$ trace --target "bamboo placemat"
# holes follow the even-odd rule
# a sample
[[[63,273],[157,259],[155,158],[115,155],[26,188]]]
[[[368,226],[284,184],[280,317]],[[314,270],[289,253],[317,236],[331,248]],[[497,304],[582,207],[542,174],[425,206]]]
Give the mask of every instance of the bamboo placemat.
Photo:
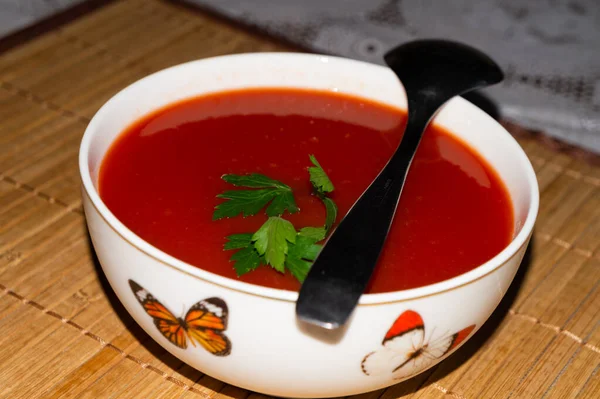
[[[185,61],[227,53],[288,50],[278,44],[201,13],[160,0],[124,0],[113,3],[0,55],[0,398],[64,397],[259,398],[264,397],[217,381],[183,364],[155,344],[124,311],[106,282],[91,249],[82,212],[76,161],[79,141],[89,119],[103,102],[124,86],[156,70]],[[591,398],[600,396],[600,255],[600,166],[543,144],[535,135],[517,135],[536,168],[541,190],[541,210],[530,252],[507,296],[487,324],[462,349],[436,367],[402,384],[355,398],[532,398]]]

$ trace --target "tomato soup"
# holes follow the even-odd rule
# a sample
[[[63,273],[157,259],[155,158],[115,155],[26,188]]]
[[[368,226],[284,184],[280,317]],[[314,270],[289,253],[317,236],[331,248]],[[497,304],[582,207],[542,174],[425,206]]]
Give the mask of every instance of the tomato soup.
[[[242,90],[216,93],[173,104],[141,119],[123,132],[110,148],[102,163],[99,179],[99,193],[111,212],[126,226],[143,239],[172,256],[210,272],[258,285],[296,291],[301,285],[289,272],[281,273],[265,265],[238,278],[230,260],[233,251],[224,251],[225,236],[238,233],[254,232],[268,219],[264,212],[251,216],[211,220],[215,206],[222,202],[216,195],[235,188],[220,179],[225,174],[260,173],[291,186],[301,212],[282,215],[297,228],[324,225],[326,207],[314,194],[308,178],[309,154],[314,154],[336,188],[331,195],[339,207],[339,221],[384,166],[400,142],[405,123],[405,113],[388,106],[332,92],[283,89]],[[514,226],[513,210],[508,192],[496,172],[474,151],[450,133],[434,125],[425,133],[407,178],[392,228],[367,292],[378,293],[413,288],[442,281],[466,272],[489,260],[507,246],[513,236]]]

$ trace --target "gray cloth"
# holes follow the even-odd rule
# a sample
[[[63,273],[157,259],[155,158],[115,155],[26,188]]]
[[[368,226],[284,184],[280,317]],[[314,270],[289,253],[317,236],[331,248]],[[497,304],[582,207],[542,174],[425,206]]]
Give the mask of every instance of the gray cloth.
[[[281,37],[317,52],[337,55],[382,64],[382,54],[395,45],[418,38],[445,38],[461,41],[476,47],[491,55],[504,69],[507,77],[502,84],[484,91],[498,104],[502,116],[525,127],[538,130],[567,142],[600,153],[600,0],[437,0],[185,0]]]
[[[50,16],[69,7],[85,1],[86,0],[0,0],[0,37],[7,35],[31,25],[42,19]]]

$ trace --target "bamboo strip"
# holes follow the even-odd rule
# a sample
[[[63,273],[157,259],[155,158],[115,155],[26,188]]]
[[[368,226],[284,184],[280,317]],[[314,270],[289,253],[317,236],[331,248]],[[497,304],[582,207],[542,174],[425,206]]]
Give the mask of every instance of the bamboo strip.
[[[78,261],[83,258],[89,262],[89,250],[87,239],[84,235],[78,234],[67,238],[69,239],[64,242],[57,242],[56,246],[42,256],[28,259],[12,267],[4,269],[0,277],[4,284],[8,284],[11,289],[18,290],[20,294],[30,296],[33,291],[22,291],[30,288],[38,290],[44,286],[34,286],[34,280],[29,279],[39,279],[45,273],[59,272],[66,269],[63,267],[71,261]]]
[[[595,218],[589,221],[588,224],[581,235],[577,239],[574,243],[574,245],[584,251],[592,252],[596,250],[599,244],[600,230],[600,215],[596,215]]]
[[[29,161],[29,156],[35,154],[36,150],[46,152],[52,150],[43,147],[52,147],[55,142],[61,142],[65,139],[60,135],[72,121],[64,118],[57,117],[47,125],[29,132],[24,132],[24,134],[9,141],[2,145],[3,152],[0,156],[0,162],[3,166],[2,169],[5,175],[9,173],[8,171],[15,168],[17,163],[21,162],[24,163]],[[8,162],[9,158],[15,159],[13,163]],[[26,156],[25,154],[32,154]]]
[[[588,236],[590,234],[584,234],[584,232],[589,225],[591,221],[595,220],[600,217],[600,189],[595,189],[593,193],[582,205],[577,208],[576,212],[569,217],[559,228],[552,226],[546,228],[549,234],[568,243],[573,244],[579,237],[583,238]]]
[[[0,263],[0,279],[3,279],[3,273],[8,269],[14,267],[20,267],[25,262],[32,262],[37,263],[48,257],[48,254],[55,250],[61,243],[65,245],[69,245],[69,240],[78,236],[76,229],[81,229],[82,219],[74,214],[71,213],[49,225],[48,228],[26,238],[10,248],[10,250],[19,255],[13,259],[3,259]]]
[[[22,65],[34,65],[38,59],[42,59],[57,49],[64,44],[65,39],[60,37],[57,32],[50,32],[37,38],[24,46],[18,46],[3,54],[0,58],[0,76],[9,76],[9,73],[14,73]]]
[[[36,197],[29,197],[24,201],[0,215],[0,245],[2,245],[16,235],[22,234],[35,225],[46,219],[51,219],[54,212],[58,212],[58,209],[51,208],[47,207],[47,202],[40,198]]]
[[[59,97],[55,99],[63,107],[67,109],[77,109],[78,113],[87,117],[91,118],[104,103],[116,93],[132,83],[144,77],[146,73],[128,65],[124,63],[124,67],[117,70],[112,70],[104,74],[98,74],[98,78],[86,86],[79,86],[77,92],[72,93],[64,98]]]
[[[578,310],[570,319],[565,326],[566,330],[579,337],[584,337],[599,328],[598,323],[600,319],[600,308],[598,305],[600,302],[600,288],[596,285],[589,293],[587,297]],[[589,268],[600,268],[600,260],[594,259],[589,262]],[[597,339],[590,343],[600,348],[600,341]],[[593,273],[597,273],[595,269]]]
[[[534,232],[533,240],[530,248],[531,252],[530,259],[530,263],[522,265],[521,268],[526,268],[526,272],[520,285],[519,290],[516,296],[513,307],[518,309],[522,302],[531,296],[537,286],[551,271],[556,261],[566,254],[568,249],[562,246],[556,245],[549,239],[547,240],[541,237],[536,236]]]
[[[6,212],[10,209],[24,201],[28,196],[20,190],[14,188],[14,186],[3,180],[0,180],[0,204],[2,204],[2,208],[0,208],[0,214]]]
[[[115,63],[103,57],[98,57],[94,48],[89,48],[81,50],[76,47],[72,50],[80,56],[68,59],[67,62],[59,64],[57,69],[50,74],[42,76],[41,79],[28,82],[13,80],[8,81],[20,89],[34,93],[40,97],[52,102],[52,99],[61,93],[71,93],[77,91],[77,86],[86,84],[90,81],[94,79],[98,71],[116,70]],[[78,85],[72,85],[75,80]]]
[[[600,390],[600,366],[597,366],[592,373],[586,382],[584,386],[576,398],[579,399],[597,399],[598,393]]]
[[[573,251],[569,251],[559,260],[556,263],[544,279],[540,280],[528,298],[516,308],[518,312],[527,314],[539,318],[547,311],[551,303],[557,304],[556,299],[558,298],[563,299],[560,295],[565,287],[576,274],[588,258]],[[567,303],[558,301],[558,305],[567,306]],[[562,320],[560,324],[566,322],[566,320]],[[556,313],[553,316],[558,317]]]
[[[565,200],[575,188],[578,184],[578,180],[566,174],[560,174],[556,180],[555,180],[543,191],[540,203],[540,208],[539,213],[543,218],[545,214],[549,214],[555,209],[560,206],[561,202]]]
[[[568,365],[569,360],[580,348],[577,343],[560,334],[542,354],[535,364],[524,375],[520,377],[518,385],[511,394],[516,397],[541,397],[561,370]],[[571,391],[570,395],[574,394]]]
[[[555,202],[553,207],[545,212],[540,214],[535,228],[541,233],[548,234],[553,236],[559,232],[562,226],[574,224],[573,217],[579,214],[582,206],[595,192],[597,196],[600,192],[600,188],[594,186],[578,180],[572,187],[568,195],[562,198],[560,202]]]
[[[43,103],[37,102],[33,99],[25,99],[26,94],[20,97],[15,95],[15,100],[23,105],[23,110],[15,114],[12,118],[8,118],[0,121],[0,130],[5,138],[9,140],[15,137],[23,137],[22,134],[39,128],[53,121],[57,116],[61,116],[60,113],[48,112],[49,108]],[[12,86],[0,83],[0,89],[6,90],[10,90],[13,95],[18,94],[18,90]]]
[[[69,349],[78,344],[78,341],[90,339],[75,329],[63,327],[58,330],[36,345],[19,354],[20,360],[14,364],[6,374],[7,380],[13,376],[21,375],[26,371],[30,377],[23,381],[15,378],[14,383],[4,386],[4,393],[9,393],[13,397],[19,397],[27,398],[33,395],[37,396],[47,388],[52,386],[68,373],[71,368],[63,366],[73,364],[73,361],[65,362],[67,356],[74,356],[78,360],[90,354],[78,349],[72,353]],[[125,328],[120,322],[110,316],[100,317],[94,314],[92,319],[88,321],[91,329],[97,324],[106,340],[111,340]],[[95,342],[96,351],[99,343]],[[53,373],[48,373],[48,370],[53,370]]]
[[[479,380],[473,381],[473,384],[462,391],[465,397],[471,398],[480,397],[507,397],[514,388],[519,382],[519,376],[522,376],[530,368],[532,363],[544,352],[552,341],[556,336],[553,332],[538,325],[528,326],[524,329],[519,331],[513,338],[518,345],[511,352],[497,369],[495,373]]]
[[[4,235],[0,235],[0,254],[10,250],[21,242],[45,229],[45,228],[66,215],[67,214],[72,212],[82,215],[75,207],[71,207],[56,201],[52,202],[50,197],[50,199],[40,196],[42,194],[23,189],[21,190],[26,198],[39,197],[53,206],[57,210],[52,215],[33,227],[29,229],[24,233],[10,231]]]
[[[120,399],[151,398],[153,393],[169,388],[173,388],[174,392],[173,397],[177,398],[177,388],[171,386],[172,384],[161,378],[157,378],[153,373],[144,373],[136,376],[136,378],[132,380],[128,391],[120,393],[119,398]]]
[[[16,85],[26,90],[34,88],[42,82],[46,81],[62,71],[94,55],[93,51],[86,49],[82,49],[71,41],[65,38],[62,44],[55,48],[50,52],[46,52],[33,59],[28,63],[23,63],[9,73],[5,73],[2,77],[4,80]]]
[[[41,126],[31,126],[26,130],[18,128],[9,131],[0,126],[1,130],[7,134],[0,135],[0,148],[7,153],[20,151],[30,145],[33,145],[37,142],[52,134],[57,130],[62,128],[72,121],[54,112],[50,112],[48,120],[47,118]],[[28,108],[32,104],[24,99],[18,99],[15,102],[26,104]]]
[[[148,397],[158,399],[179,398],[184,392],[182,388],[176,385],[167,382],[163,380],[162,384],[158,385],[155,389]],[[198,396],[199,398],[203,398],[202,396]],[[207,397],[203,399],[208,399]]]
[[[596,324],[593,328],[588,336],[584,338],[583,342],[585,342],[584,347],[589,348],[596,353],[600,355],[600,317],[596,316]],[[597,307],[598,302],[596,302]]]
[[[77,293],[69,290],[61,289],[65,287],[65,281],[76,280],[78,286],[87,284],[94,276],[90,274],[90,270],[83,267],[84,262],[71,262],[65,266],[65,270],[63,274],[59,273],[48,273],[53,276],[45,282],[40,276],[34,275],[23,279],[25,284],[38,283],[37,287],[29,286],[22,287],[23,292],[30,292],[30,296],[25,296],[14,288],[6,287],[16,295],[27,299],[22,299],[23,304],[29,304],[44,313],[54,312],[53,307],[64,301],[69,301],[72,295]],[[12,327],[20,322],[18,305],[10,308],[0,309],[1,316],[0,325]],[[85,307],[81,307],[72,312],[74,318],[79,311],[85,310]],[[61,320],[66,317],[61,315]]]
[[[60,381],[44,393],[45,397],[54,399],[63,398],[74,398],[107,371],[111,369],[116,364],[124,360],[122,355],[118,352],[106,347],[101,348],[95,343],[95,347],[99,349],[94,355],[86,359],[80,364],[70,366],[74,368]],[[131,334],[129,330],[123,330],[111,343],[127,352],[141,344],[137,337]]]
[[[27,146],[23,151],[15,152],[11,152],[11,155],[7,155],[0,160],[0,170],[3,170],[5,175],[13,177],[17,180],[29,182],[31,177],[23,176],[21,171],[34,168],[45,159],[50,159],[63,157],[64,150],[77,150],[78,144],[81,140],[82,130],[81,126],[77,124],[72,123],[57,131],[34,145]],[[37,168],[44,170],[47,168],[45,164]]]
[[[81,196],[80,177],[77,171],[69,170],[64,175],[53,178],[40,186],[40,190],[52,198],[57,199],[71,206],[74,206],[74,210],[80,213],[83,213],[82,208],[79,204],[81,204]]]
[[[576,397],[579,392],[583,389],[584,385],[594,370],[600,367],[600,358],[592,352],[579,348],[566,366],[558,374],[543,393],[546,397],[563,398]]]
[[[0,120],[3,120],[18,112],[21,102],[15,100],[13,94],[9,92],[5,91],[0,91]]]
[[[575,325],[573,321],[574,314],[583,315],[585,310],[584,305],[595,295],[599,288],[600,284],[600,261],[595,259],[588,259],[583,264],[568,281],[561,291],[552,287],[555,297],[545,314],[543,318],[545,322],[554,325],[566,325],[567,329],[579,337],[587,335],[593,327],[593,324]],[[535,312],[526,311],[527,303],[522,308],[529,314],[535,315]],[[539,303],[529,305],[532,307],[540,307]],[[571,267],[576,268],[575,263]]]
[[[120,361],[111,367],[100,377],[76,397],[84,399],[86,398],[93,399],[101,397],[117,397],[121,391],[128,389],[129,382],[138,375],[143,373],[145,370],[134,363],[121,358]]]
[[[34,187],[42,187],[56,177],[64,173],[68,173],[72,176],[76,176],[78,169],[78,145],[81,141],[81,138],[76,136],[71,140],[74,145],[67,147],[62,151],[58,150],[51,154],[44,156],[34,165],[30,165],[25,169],[20,170],[11,174],[14,179]]]

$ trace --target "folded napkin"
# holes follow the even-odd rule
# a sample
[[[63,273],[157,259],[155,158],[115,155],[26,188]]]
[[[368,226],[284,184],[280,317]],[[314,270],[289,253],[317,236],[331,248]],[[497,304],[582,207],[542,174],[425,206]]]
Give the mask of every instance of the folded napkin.
[[[39,21],[58,12],[83,2],[84,0],[0,0],[0,38],[19,30],[34,24]]]
[[[234,20],[253,26],[319,53],[337,55],[382,64],[382,55],[393,46],[417,38],[445,38],[467,43],[491,55],[504,69],[506,76],[504,83],[484,91],[497,105],[503,117],[524,127],[537,130],[566,142],[600,153],[600,8],[595,0],[574,0],[570,1],[548,0],[443,0],[245,0],[184,0],[212,10]]]

